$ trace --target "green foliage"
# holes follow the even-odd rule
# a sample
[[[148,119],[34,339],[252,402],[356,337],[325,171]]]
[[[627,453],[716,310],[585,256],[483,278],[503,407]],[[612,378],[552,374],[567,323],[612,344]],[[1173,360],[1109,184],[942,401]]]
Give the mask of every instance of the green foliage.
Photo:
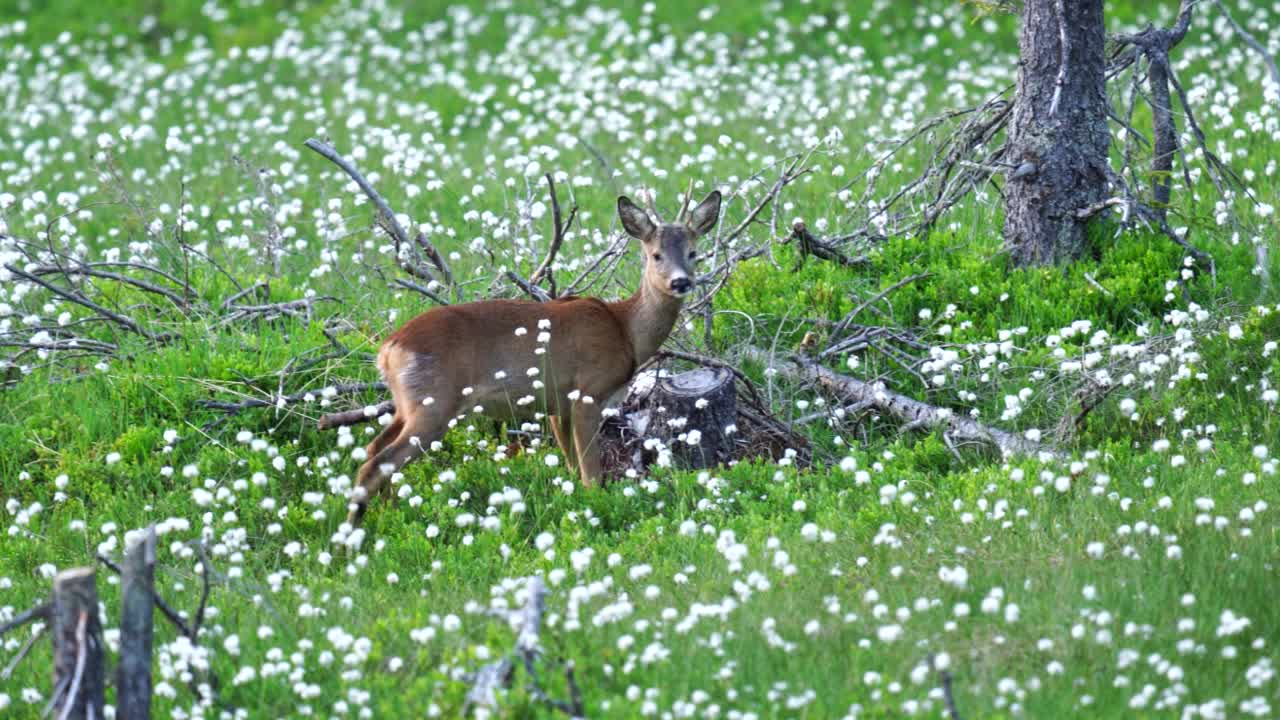
[[[1246,689],[1245,669],[1272,657],[1280,612],[1269,590],[1280,545],[1271,516],[1280,503],[1273,462],[1280,421],[1265,393],[1280,383],[1280,311],[1254,275],[1254,244],[1217,224],[1210,194],[1195,187],[1177,220],[1217,261],[1216,282],[1201,267],[1184,280],[1184,251],[1157,234],[1091,226],[1091,256],[1064,268],[1012,270],[1000,250],[999,217],[981,207],[960,212],[967,222],[869,249],[865,266],[799,259],[790,245],[741,265],[717,300],[712,352],[731,353],[743,343],[787,353],[907,276],[925,274],[864,308],[855,322],[908,329],[927,346],[954,351],[966,369],[935,385],[871,350],[855,353],[856,375],[1020,433],[1082,416],[1060,443],[1077,467],[953,446],[941,434],[905,433],[882,417],[840,427],[806,425],[819,461],[811,469],[754,461],[706,474],[663,469],[586,493],[540,446],[510,460],[493,460],[499,437],[483,423],[453,429],[441,450],[408,467],[368,515],[363,544],[346,545],[344,493],[374,426],[353,427],[351,443],[314,429],[321,401],[286,412],[256,408],[228,418],[199,404],[208,398],[273,397],[289,360],[333,350],[319,323],[296,320],[225,326],[129,289],[110,299],[186,338],[157,348],[122,336],[120,358],[77,379],[41,369],[0,397],[0,487],[7,523],[0,548],[0,618],[47,595],[50,570],[88,563],[96,551],[118,557],[126,530],[161,523],[160,594],[187,612],[195,607],[200,577],[184,543],[203,538],[219,571],[202,643],[221,682],[221,702],[257,717],[353,715],[363,692],[372,716],[455,714],[465,698],[463,676],[512,648],[512,628],[475,608],[518,604],[515,580],[538,572],[553,579],[544,648],[549,659],[576,659],[591,717],[640,717],[628,693],[652,688],[662,713],[702,692],[720,707],[770,717],[842,717],[858,702],[862,717],[902,718],[907,700],[937,716],[936,677],[912,678],[929,652],[947,652],[963,717],[1128,717],[1138,688],[1183,684],[1192,699],[1275,697],[1274,685]],[[803,78],[825,70],[809,53],[865,54],[880,71],[864,104],[878,104],[906,58],[946,69],[983,64],[989,49],[1014,46],[1011,30],[974,51],[909,3],[732,2],[708,9],[609,2],[634,37],[607,47],[563,23],[537,29],[567,51],[646,63],[667,36],[678,59],[715,32],[730,36],[724,55],[762,51],[748,42],[767,25],[814,23],[801,42],[774,47],[757,59],[760,67]],[[0,0],[1,23],[26,19],[25,46],[59,43],[59,36],[177,66],[201,42],[218,57],[269,45],[288,27],[344,43],[376,28],[332,27],[344,1],[73,3],[69,0]],[[426,164],[443,186],[413,197],[374,147],[369,161],[397,210],[461,231],[440,241],[461,252],[472,239],[461,201],[504,138],[491,138],[487,119],[511,109],[516,76],[464,69],[464,84],[497,88],[488,102],[471,104],[457,87],[413,88],[373,71],[367,89],[388,102],[364,103],[377,128],[459,148],[455,156]],[[307,117],[307,105],[281,93],[276,114],[290,117],[287,132],[244,138],[241,147],[198,146],[185,161],[210,173],[177,172],[129,187],[175,205],[181,185],[197,205],[240,202],[248,185],[228,155],[275,166],[286,156],[315,182],[295,191],[306,214],[345,194],[294,147],[320,124],[344,148],[373,137],[333,117]],[[335,272],[312,277],[319,243],[287,259],[271,300],[332,293],[348,320],[335,337],[354,353],[372,353],[388,330],[424,305],[349,261],[384,241],[360,232],[343,244]],[[692,153],[725,137],[747,149],[708,161],[706,182],[737,183],[760,168],[742,158],[772,152],[779,139],[693,97]],[[1106,332],[1101,351],[1163,337],[1161,371],[1125,367],[1135,377],[1082,412],[1082,374],[1062,368],[1089,355],[1095,333]],[[606,228],[617,182],[577,139],[558,132],[552,107],[541,130],[561,154],[550,165],[597,179],[574,191],[587,230]],[[868,147],[854,141],[788,190],[786,215],[840,218],[833,166],[866,167]],[[47,700],[49,650],[42,642],[1,691],[5,717],[37,717]],[[156,105],[157,128],[191,124],[190,105],[254,78],[232,63],[213,88],[200,85]],[[822,395],[748,366],[785,422],[811,412]],[[376,375],[356,354],[324,360],[290,378],[286,391]],[[283,62],[272,84],[337,99],[364,90]],[[406,7],[403,27],[375,29],[398,42],[473,4],[432,0]],[[468,61],[501,51],[516,29],[491,12],[467,43]],[[138,239],[145,225],[125,210],[85,220],[81,236]],[[67,156],[26,182],[56,195],[49,172],[87,172],[88,139],[63,144]],[[211,245],[242,283],[267,279],[265,265],[222,250],[223,232],[191,238]],[[1260,132],[1239,140],[1244,168],[1263,178],[1275,144]],[[675,164],[671,149],[633,134],[608,153]],[[118,148],[122,166],[155,171],[173,158],[157,146]],[[199,301],[215,306],[238,290],[220,273],[198,269]],[[508,717],[543,716],[547,710],[519,685],[502,700]],[[169,674],[175,697],[157,696],[157,714],[195,715],[185,686]],[[838,124],[851,138],[869,125],[832,116],[803,121],[805,137]],[[1111,17],[1135,22],[1151,10],[1141,3],[1107,3]],[[1014,347],[988,370],[975,369],[987,346],[1009,340]],[[398,103],[424,95],[438,118],[399,114]],[[475,297],[487,291],[466,256],[454,265]],[[604,588],[579,604],[580,629],[568,629],[571,592]],[[1218,635],[1225,609],[1251,621],[1237,636]],[[103,572],[99,584],[110,627],[119,592]],[[911,81],[942,100],[949,84],[942,73]],[[847,10],[853,39],[819,44]],[[542,71],[529,77],[534,90],[577,81]],[[469,207],[496,210],[514,197],[490,192]],[[1175,325],[1168,315],[1199,306],[1209,317]],[[108,104],[120,90],[101,77],[89,82]],[[367,222],[367,208],[342,207],[351,228]],[[1022,390],[1031,391],[1017,417],[1000,417]],[[30,140],[70,135],[51,121]],[[546,689],[564,697],[563,679],[544,671]],[[342,407],[378,402],[372,394],[341,399]],[[159,644],[178,643],[172,627],[158,626]],[[704,613],[688,631],[675,627],[698,607]],[[1230,87],[1257,94],[1239,70]],[[379,69],[368,47],[352,59]],[[1084,320],[1090,328],[1064,339],[1064,329]],[[959,565],[968,581],[943,579]],[[996,611],[981,610],[998,587]],[[17,652],[6,636],[2,663]],[[1143,660],[1120,668],[1127,650]],[[724,105],[748,95],[731,88]]]

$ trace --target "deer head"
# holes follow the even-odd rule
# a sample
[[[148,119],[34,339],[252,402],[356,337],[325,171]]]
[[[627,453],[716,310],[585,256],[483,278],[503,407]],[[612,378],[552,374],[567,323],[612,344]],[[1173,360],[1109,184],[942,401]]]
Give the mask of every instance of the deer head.
[[[713,191],[691,211],[687,211],[688,195],[674,223],[653,222],[646,211],[624,195],[618,198],[618,211],[622,226],[629,235],[641,241],[645,257],[644,284],[649,290],[680,300],[694,288],[693,262],[696,257],[695,240],[713,229],[719,217],[721,195],[719,191]]]

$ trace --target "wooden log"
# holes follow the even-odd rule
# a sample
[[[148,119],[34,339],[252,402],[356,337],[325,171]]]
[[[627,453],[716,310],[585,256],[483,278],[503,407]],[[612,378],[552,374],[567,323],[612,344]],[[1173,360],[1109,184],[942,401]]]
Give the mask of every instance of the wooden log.
[[[53,587],[53,630],[54,678],[53,717],[59,720],[101,720],[104,716],[104,664],[101,626],[98,615],[98,601],[93,566],[65,570],[55,577]]]
[[[120,634],[120,657],[116,672],[116,714],[122,720],[146,720],[150,718],[153,622],[154,612],[154,574],[157,538],[154,525],[147,528],[145,535],[128,549],[122,569],[122,604]]]
[[[674,464],[685,469],[709,468],[729,462],[734,456],[735,437],[725,431],[736,423],[737,413],[736,390],[732,371],[722,367],[706,367],[657,379],[645,402],[649,415],[645,436],[660,439],[672,453]]]
[[[320,417],[318,421],[318,428],[322,430],[376,421],[381,415],[394,412],[394,405],[390,400],[382,402],[375,406],[327,414]]]

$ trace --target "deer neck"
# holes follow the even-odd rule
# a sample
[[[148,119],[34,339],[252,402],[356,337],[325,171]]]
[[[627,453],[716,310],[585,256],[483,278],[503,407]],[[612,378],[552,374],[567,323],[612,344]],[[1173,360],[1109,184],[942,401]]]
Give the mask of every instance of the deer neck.
[[[640,289],[630,298],[611,304],[628,336],[634,355],[634,362],[637,367],[653,356],[669,335],[676,321],[683,301],[651,288],[648,283],[642,282]]]

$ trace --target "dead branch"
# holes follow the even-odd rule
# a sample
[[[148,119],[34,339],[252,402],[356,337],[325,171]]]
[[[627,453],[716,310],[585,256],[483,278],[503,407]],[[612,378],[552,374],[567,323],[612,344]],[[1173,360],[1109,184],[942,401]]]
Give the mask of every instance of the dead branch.
[[[582,290],[588,289],[594,285],[597,271],[605,264],[605,272],[617,263],[624,254],[630,241],[629,237],[624,234],[619,234],[610,243],[609,248],[603,253],[597,256],[563,291],[563,295],[572,295]]]
[[[156,334],[144,328],[132,319],[108,309],[86,297],[78,291],[64,289],[17,268],[10,264],[5,264],[4,268],[15,275],[38,285],[60,297],[74,303],[90,309],[129,331],[155,342],[161,342],[172,338],[167,334]]]
[[[450,303],[428,288],[412,281],[402,278],[396,278],[391,282],[395,285],[412,290],[430,299],[440,305],[447,305]]]
[[[799,269],[810,255],[845,266],[864,265],[869,261],[864,257],[851,258],[840,251],[835,242],[822,240],[814,236],[807,228],[804,222],[795,222],[792,227],[792,234],[782,242],[787,243],[795,239],[800,256],[795,269]]]
[[[283,317],[302,317],[307,323],[311,321],[314,305],[321,302],[340,302],[335,298],[328,295],[282,302],[257,305],[224,304],[224,308],[230,313],[219,322],[220,326],[246,320],[270,321]]]
[[[553,299],[547,292],[531,282],[523,278],[512,270],[508,270],[505,274],[508,279],[531,298],[539,302],[547,302]]]
[[[49,601],[45,601],[36,606],[25,611],[19,614],[12,619],[0,625],[0,636],[5,634],[26,624],[37,620],[48,621],[51,616],[52,608],[52,603]]]
[[[180,613],[177,611],[158,594],[152,587],[152,600],[164,616],[182,635],[194,641],[195,635]],[[123,568],[117,563],[102,554],[96,554],[96,560],[118,575],[123,575]]]
[[[1234,31],[1246,45],[1256,52],[1261,57],[1269,72],[1273,83],[1280,93],[1280,71],[1274,57],[1260,41],[1239,23],[1224,5],[1221,0],[1213,0]]]
[[[56,275],[61,275],[65,277],[82,276],[114,281],[130,285],[142,291],[160,295],[171,301],[177,307],[184,308],[188,306],[188,299],[168,289],[140,279],[121,274],[96,269],[97,263],[76,264],[70,267],[52,266],[39,266],[27,269],[35,276]]]
[[[578,210],[576,203],[570,209],[567,219],[563,219],[557,191],[552,174],[548,172],[545,176],[552,208],[552,238],[546,255],[541,263],[530,277],[528,283],[533,286],[539,285],[543,280],[547,280],[550,287],[549,296],[556,297],[557,293],[555,281],[552,271],[554,262],[564,240],[566,232],[572,225]]]
[[[511,687],[517,667],[523,667],[530,678],[526,689],[532,698],[557,711],[562,712],[575,720],[585,717],[581,696],[574,675],[574,664],[570,661],[564,664],[571,699],[567,702],[555,700],[542,688],[536,668],[536,661],[542,658],[540,634],[545,607],[546,585],[540,576],[533,576],[527,581],[525,606],[511,614],[512,619],[518,621],[517,640],[511,654],[481,667],[469,680],[471,686],[467,692],[462,713],[465,718],[473,707],[497,708],[497,690]]]
[[[333,385],[322,389],[299,392],[288,395],[279,396],[274,399],[250,398],[237,402],[201,400],[196,403],[201,407],[234,415],[248,409],[270,407],[281,407],[314,400],[327,391],[333,390],[328,396],[360,394],[365,392],[386,390],[386,384],[382,382],[373,382],[369,383],[354,383]]]
[[[848,350],[840,341],[841,337],[849,328],[853,321],[862,311],[883,299],[897,290],[919,280],[925,279],[931,276],[931,273],[926,272],[909,276],[898,281],[861,303],[847,314],[835,327],[828,341],[828,347],[818,355],[821,359]]]
[[[255,207],[266,222],[266,249],[271,261],[272,277],[279,277],[284,249],[284,242],[281,230],[275,219],[277,212],[271,190],[266,181],[266,175],[271,171],[267,168],[254,169],[248,161],[238,155],[232,155],[233,162],[240,167],[241,171],[254,182],[258,195],[258,202]]]
[[[379,213],[378,223],[395,243],[397,262],[407,273],[431,281],[436,281],[434,274],[423,266],[405,261],[400,254],[402,247],[415,247],[424,252],[440,274],[444,285],[449,286],[453,284],[453,276],[448,264],[443,256],[422,232],[411,239],[385,200],[353,165],[344,158],[329,144],[312,137],[303,143],[306,147],[332,162],[344,171],[374,205]]]
[[[378,405],[341,412],[329,414],[321,416],[318,422],[318,429],[323,430],[375,421],[378,417],[394,411],[394,404],[390,401],[384,401]]]
[[[993,445],[1005,455],[1025,455],[1062,458],[1059,451],[1010,432],[984,425],[950,409],[934,406],[891,391],[881,382],[869,383],[837,373],[806,358],[793,356],[781,367],[772,364],[769,354],[756,348],[749,348],[746,357],[775,368],[798,380],[814,383],[837,396],[842,403],[864,403],[879,412],[911,427],[935,429],[949,433],[955,439]]]
[[[28,654],[35,644],[44,634],[46,626],[42,625],[30,634],[17,653],[7,666],[0,673],[0,680],[8,681],[12,676],[17,667]]]

